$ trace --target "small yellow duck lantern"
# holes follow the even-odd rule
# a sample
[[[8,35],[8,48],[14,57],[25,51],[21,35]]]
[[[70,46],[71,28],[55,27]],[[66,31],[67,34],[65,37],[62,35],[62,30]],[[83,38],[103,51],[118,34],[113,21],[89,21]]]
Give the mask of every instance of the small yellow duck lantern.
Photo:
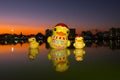
[[[51,60],[52,60],[54,66],[56,71],[59,72],[66,72],[64,71],[68,70],[69,66],[68,56],[70,55],[70,51],[67,49],[52,49],[52,47],[49,51],[48,55],[48,59]]]
[[[85,54],[85,50],[83,49],[76,48],[74,51],[74,53],[76,61],[81,62],[79,61],[83,61],[83,55]]]
[[[37,42],[35,37],[32,37],[28,39],[29,44],[29,48],[38,48],[39,44],[38,42]]]
[[[84,48],[85,47],[85,43],[84,42],[83,37],[82,37],[78,35],[78,36],[75,37],[75,43],[72,45],[76,48]]]
[[[58,23],[54,28],[52,36],[51,36],[47,38],[47,42],[48,42],[51,48],[59,49],[63,49],[69,47],[70,45],[70,41],[68,40],[69,30],[68,26],[63,23]]]

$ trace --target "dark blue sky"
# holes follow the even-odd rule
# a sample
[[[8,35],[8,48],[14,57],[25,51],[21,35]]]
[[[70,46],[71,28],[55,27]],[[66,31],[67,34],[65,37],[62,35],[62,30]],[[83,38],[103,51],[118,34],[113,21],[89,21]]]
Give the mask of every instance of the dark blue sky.
[[[47,28],[55,25],[60,22],[66,23],[68,26],[73,27],[80,29],[81,28],[88,29],[102,27],[100,28],[115,26],[120,27],[120,1],[118,0],[0,0],[0,21],[6,24],[10,25],[10,24],[14,25],[19,24],[23,24],[28,25],[26,24],[33,25],[38,25],[34,27],[47,27]],[[40,26],[41,25],[43,26]]]

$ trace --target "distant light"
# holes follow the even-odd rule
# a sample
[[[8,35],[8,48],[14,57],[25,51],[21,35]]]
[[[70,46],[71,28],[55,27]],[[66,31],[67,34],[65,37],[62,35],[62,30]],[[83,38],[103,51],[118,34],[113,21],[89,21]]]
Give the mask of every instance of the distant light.
[[[11,51],[14,52],[14,47],[13,48],[12,46]]]
[[[17,39],[16,41],[15,39],[15,43],[18,43]]]

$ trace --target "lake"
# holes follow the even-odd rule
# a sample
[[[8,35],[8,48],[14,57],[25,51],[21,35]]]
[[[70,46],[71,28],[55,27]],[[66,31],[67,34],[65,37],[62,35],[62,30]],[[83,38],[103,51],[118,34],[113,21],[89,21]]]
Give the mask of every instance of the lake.
[[[87,79],[98,80],[120,80],[120,49],[112,49],[108,46],[99,46],[93,45],[89,47],[90,46],[87,46],[83,49],[78,50],[73,48],[61,50],[58,50],[47,48],[45,43],[41,44],[38,49],[36,49],[30,50],[28,47],[28,43],[23,43],[25,44],[5,45],[0,45],[0,80],[86,80],[84,79],[89,80]]]

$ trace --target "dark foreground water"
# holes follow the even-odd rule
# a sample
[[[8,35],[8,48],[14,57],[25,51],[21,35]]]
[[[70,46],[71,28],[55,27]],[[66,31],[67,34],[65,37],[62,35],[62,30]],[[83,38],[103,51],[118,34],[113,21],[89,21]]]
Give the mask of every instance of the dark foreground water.
[[[40,47],[39,45],[39,49],[34,49],[32,50],[28,49],[28,44],[23,44],[22,46],[19,44],[15,44],[17,45],[0,45],[0,80],[90,80],[120,80],[120,49],[113,50],[108,47],[94,47],[96,46],[89,47],[85,47],[83,50],[69,49],[62,50],[58,50],[48,49],[44,47],[47,45],[43,44]],[[85,55],[84,53],[85,51]]]

